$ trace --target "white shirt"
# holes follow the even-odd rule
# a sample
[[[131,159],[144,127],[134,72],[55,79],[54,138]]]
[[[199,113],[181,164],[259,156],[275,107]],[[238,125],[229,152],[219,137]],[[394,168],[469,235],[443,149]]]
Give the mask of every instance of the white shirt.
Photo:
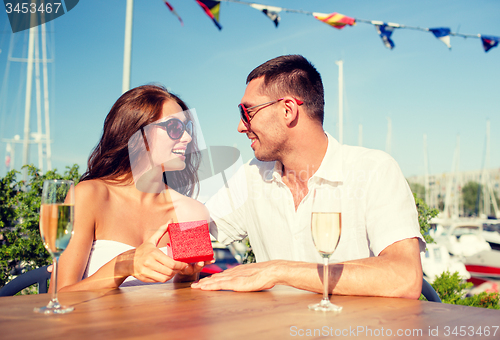
[[[312,241],[311,230],[312,189],[320,185],[336,186],[341,190],[342,220],[342,228],[341,237],[337,248],[331,257],[331,262],[339,262],[377,256],[388,246],[403,239],[418,237],[420,241],[420,251],[425,251],[425,243],[420,233],[417,211],[412,193],[399,167],[394,159],[384,152],[355,146],[341,145],[327,133],[328,145],[324,159],[315,174],[308,181],[309,193],[302,199],[296,211],[291,191],[281,180],[281,162],[263,162],[253,159],[241,167],[228,183],[228,188],[223,188],[206,203],[212,219],[210,230],[212,234],[220,243],[227,244],[248,237],[256,258],[257,262],[279,259],[310,262],[323,262]]]

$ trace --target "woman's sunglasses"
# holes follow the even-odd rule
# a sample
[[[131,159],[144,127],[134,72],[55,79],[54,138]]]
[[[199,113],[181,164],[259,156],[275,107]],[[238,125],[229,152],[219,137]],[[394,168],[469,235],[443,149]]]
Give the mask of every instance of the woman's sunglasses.
[[[191,136],[193,136],[193,122],[189,120],[186,124],[177,118],[171,118],[171,119],[161,122],[155,124],[165,129],[168,135],[172,140],[176,140],[180,139],[183,135],[185,131]]]
[[[257,113],[258,111],[252,116],[249,115],[249,110],[262,106],[267,105],[271,105],[276,103],[284,99],[285,98],[281,98],[274,101],[272,101],[261,104],[246,108],[242,103],[238,105],[240,113],[240,116],[242,120],[246,127],[249,127],[251,121]],[[298,105],[302,105],[304,103],[301,100],[294,98]]]

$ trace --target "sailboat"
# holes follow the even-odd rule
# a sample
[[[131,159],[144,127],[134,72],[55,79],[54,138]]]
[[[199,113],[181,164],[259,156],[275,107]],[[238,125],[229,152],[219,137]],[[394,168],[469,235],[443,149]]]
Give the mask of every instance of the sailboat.
[[[498,220],[488,220],[490,221],[486,221],[483,225],[483,236],[485,239],[489,244],[492,249],[496,250],[500,250],[500,221]]]
[[[472,219],[467,220],[432,220],[435,225],[435,229],[431,235],[437,243],[435,246],[444,247],[451,256],[449,258],[458,258],[470,275],[469,276],[463,275],[461,271],[457,270],[461,276],[467,279],[475,285],[479,285],[487,281],[496,280],[500,280],[500,250],[493,249],[484,236],[488,232],[483,229],[488,220]],[[450,273],[456,270],[450,269]]]
[[[490,250],[492,249],[480,252],[466,258],[465,261],[465,266],[471,275],[469,281],[477,285],[483,283],[487,281],[496,280],[500,280],[500,250]]]

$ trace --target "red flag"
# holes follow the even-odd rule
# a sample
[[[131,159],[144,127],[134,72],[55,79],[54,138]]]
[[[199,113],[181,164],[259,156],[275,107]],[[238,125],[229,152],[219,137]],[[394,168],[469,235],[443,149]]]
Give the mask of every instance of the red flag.
[[[212,19],[214,23],[218,28],[220,31],[223,27],[220,25],[218,21],[219,19],[220,3],[219,1],[205,0],[195,0],[202,8],[207,15]]]
[[[183,24],[183,22],[181,18],[175,10],[168,1],[164,0],[165,5],[167,6],[172,13],[173,14],[177,17],[181,24],[182,26]]]
[[[340,29],[344,28],[347,25],[351,25],[349,26],[355,25],[356,22],[354,18],[348,17],[339,13],[323,14],[325,13],[313,13],[313,16],[317,19],[335,28]]]

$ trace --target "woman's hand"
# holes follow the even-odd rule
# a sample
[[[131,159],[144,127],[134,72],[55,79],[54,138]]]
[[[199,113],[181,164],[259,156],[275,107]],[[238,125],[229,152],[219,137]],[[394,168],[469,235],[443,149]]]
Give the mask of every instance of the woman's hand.
[[[165,282],[169,280],[178,273],[188,268],[188,264],[174,260],[161,251],[157,246],[160,240],[168,230],[169,221],[158,229],[150,238],[137,248],[126,252],[120,255],[117,260],[118,272],[125,270],[127,274],[136,278],[144,282]]]

